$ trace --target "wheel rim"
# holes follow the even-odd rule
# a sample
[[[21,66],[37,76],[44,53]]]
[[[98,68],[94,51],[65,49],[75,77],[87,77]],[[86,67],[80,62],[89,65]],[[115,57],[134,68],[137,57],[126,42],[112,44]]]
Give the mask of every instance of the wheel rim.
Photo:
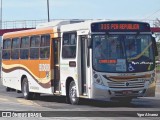
[[[77,97],[76,88],[76,87],[77,86],[73,85],[70,90],[69,94],[71,101],[75,102]]]

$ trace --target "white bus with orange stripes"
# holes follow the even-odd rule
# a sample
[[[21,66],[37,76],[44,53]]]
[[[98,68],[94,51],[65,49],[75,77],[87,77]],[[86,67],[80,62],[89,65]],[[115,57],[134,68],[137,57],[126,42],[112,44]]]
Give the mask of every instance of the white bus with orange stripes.
[[[121,102],[130,102],[133,98],[149,96],[154,96],[156,83],[155,74],[155,56],[157,56],[156,43],[152,35],[149,24],[147,23],[131,21],[103,21],[98,20],[96,21],[68,21],[52,22],[39,25],[36,29],[7,33],[3,35],[2,65],[1,71],[2,81],[3,85],[7,87],[7,89],[15,89],[22,92],[25,99],[30,99],[43,93],[66,96],[67,103],[78,104],[80,97],[84,98],[108,101],[109,100],[118,100]]]

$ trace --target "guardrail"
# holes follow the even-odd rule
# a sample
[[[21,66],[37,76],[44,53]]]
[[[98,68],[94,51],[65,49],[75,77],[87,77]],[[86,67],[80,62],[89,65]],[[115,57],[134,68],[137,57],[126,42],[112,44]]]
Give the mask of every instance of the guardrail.
[[[33,28],[37,26],[38,24],[47,22],[47,20],[19,20],[17,21],[3,21],[2,24],[2,29],[7,29],[22,28]]]
[[[33,28],[37,26],[38,24],[47,22],[47,20],[45,19],[43,20],[24,20],[10,21],[3,21],[2,24],[2,29],[7,29],[22,28]],[[155,23],[158,21],[154,20],[135,20],[137,19],[131,21],[140,21],[147,22],[152,26],[150,27],[155,27]],[[59,20],[57,19],[51,19],[50,21]],[[91,19],[87,19],[85,20],[89,20]],[[65,19],[64,19],[62,20],[67,20]],[[110,20],[108,19],[107,19],[105,20]]]

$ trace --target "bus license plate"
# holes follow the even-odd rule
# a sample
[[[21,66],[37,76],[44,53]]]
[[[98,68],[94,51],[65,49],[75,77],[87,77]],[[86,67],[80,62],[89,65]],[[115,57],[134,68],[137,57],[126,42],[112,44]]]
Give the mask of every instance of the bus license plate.
[[[122,91],[123,96],[124,95],[128,95],[132,94],[132,91]]]

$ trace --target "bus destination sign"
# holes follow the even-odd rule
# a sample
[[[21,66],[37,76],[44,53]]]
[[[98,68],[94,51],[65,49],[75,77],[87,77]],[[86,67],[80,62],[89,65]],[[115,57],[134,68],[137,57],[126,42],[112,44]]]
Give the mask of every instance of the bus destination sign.
[[[100,24],[100,29],[103,30],[111,30],[109,29],[114,30],[139,30],[139,24],[107,24],[103,23],[105,24]]]
[[[102,22],[100,23],[92,23],[91,28],[92,32],[150,32],[150,27],[148,23],[134,22],[104,22],[106,23]]]

